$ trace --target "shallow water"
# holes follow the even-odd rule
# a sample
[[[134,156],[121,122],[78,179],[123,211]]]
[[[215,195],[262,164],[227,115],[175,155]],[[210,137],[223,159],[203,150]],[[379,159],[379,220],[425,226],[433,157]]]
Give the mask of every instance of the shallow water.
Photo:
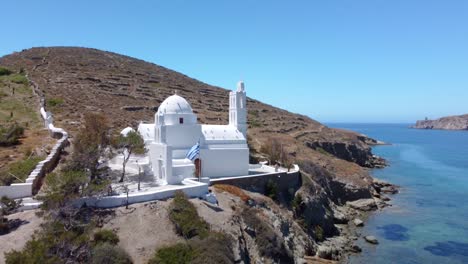
[[[375,235],[379,241],[379,246],[370,245],[359,238],[358,244],[363,248],[362,254],[351,257],[348,263],[468,263],[468,131],[417,130],[408,128],[409,124],[328,124],[333,127],[344,128],[360,132],[369,136],[393,144],[389,146],[378,146],[373,149],[374,153],[389,160],[390,166],[384,169],[376,169],[372,171],[373,176],[401,186],[400,193],[393,196],[392,201],[393,206],[371,216],[362,230],[362,235]]]

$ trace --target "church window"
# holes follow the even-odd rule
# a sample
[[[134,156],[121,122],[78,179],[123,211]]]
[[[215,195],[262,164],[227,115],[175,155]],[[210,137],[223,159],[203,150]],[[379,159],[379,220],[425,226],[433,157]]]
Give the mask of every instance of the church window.
[[[183,124],[183,120],[184,122],[183,118],[179,118],[179,124]]]

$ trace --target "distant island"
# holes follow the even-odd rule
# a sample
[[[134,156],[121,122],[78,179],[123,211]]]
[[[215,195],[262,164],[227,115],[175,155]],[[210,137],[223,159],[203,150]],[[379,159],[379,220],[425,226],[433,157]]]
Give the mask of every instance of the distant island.
[[[430,120],[426,118],[425,120],[418,120],[414,126],[412,126],[412,128],[421,129],[433,129],[456,130],[468,130],[468,114],[463,114],[465,115],[443,117],[435,120]]]

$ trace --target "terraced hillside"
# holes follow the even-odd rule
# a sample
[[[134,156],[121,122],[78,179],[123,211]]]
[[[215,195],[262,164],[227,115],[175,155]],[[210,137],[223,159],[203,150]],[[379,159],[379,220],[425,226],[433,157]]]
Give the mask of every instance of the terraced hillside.
[[[12,183],[19,183],[23,181],[34,167],[53,145],[54,141],[49,135],[48,131],[43,128],[43,123],[38,113],[39,104],[38,99],[34,94],[24,73],[10,71],[9,69],[4,68],[0,68],[0,185],[8,185]],[[15,137],[14,133],[20,133]]]
[[[70,132],[73,145],[73,135],[79,128],[84,114],[91,111],[106,114],[116,132],[127,126],[137,126],[140,121],[153,121],[155,111],[163,100],[175,91],[190,102],[201,123],[216,124],[226,124],[228,120],[228,90],[207,84],[166,68],[147,62],[118,54],[88,48],[66,47],[45,47],[26,49],[0,58],[0,65],[16,72],[24,72],[28,74],[29,79],[37,83],[46,97],[47,108],[53,112],[54,123]],[[353,132],[330,128],[306,116],[289,112],[253,99],[248,98],[248,141],[254,158],[264,156],[264,147],[274,139],[281,143],[289,159],[301,166],[302,186],[297,190],[292,190],[280,195],[278,201],[282,206],[283,213],[275,213],[271,216],[287,219],[292,225],[300,227],[297,232],[307,234],[307,242],[289,245],[299,255],[307,251],[311,254],[318,250],[317,244],[325,238],[343,233],[342,228],[338,228],[335,224],[343,224],[356,215],[356,211],[346,206],[346,202],[364,199],[380,201],[380,189],[369,175],[368,168],[384,165],[383,160],[371,154],[371,146],[380,142]],[[326,257],[338,259],[336,252],[341,252],[342,248],[352,245],[352,241],[345,240],[338,251],[324,250]],[[278,232],[289,232],[280,228]],[[247,91],[252,88],[247,84]],[[0,148],[0,156],[4,150]],[[268,223],[273,225],[279,221]],[[286,233],[278,237],[286,237]]]

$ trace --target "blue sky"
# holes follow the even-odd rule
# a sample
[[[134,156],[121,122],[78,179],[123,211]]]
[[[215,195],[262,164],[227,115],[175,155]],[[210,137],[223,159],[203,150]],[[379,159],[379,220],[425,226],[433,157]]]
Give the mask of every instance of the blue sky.
[[[178,71],[207,83],[227,88],[234,88],[237,80],[244,79],[249,97],[295,112],[301,113],[323,122],[411,122],[426,116],[433,118],[446,115],[468,113],[468,1],[395,0],[249,1],[176,1],[26,1],[17,0],[2,2],[0,44],[0,56],[35,46],[85,46],[116,52],[146,60]]]

